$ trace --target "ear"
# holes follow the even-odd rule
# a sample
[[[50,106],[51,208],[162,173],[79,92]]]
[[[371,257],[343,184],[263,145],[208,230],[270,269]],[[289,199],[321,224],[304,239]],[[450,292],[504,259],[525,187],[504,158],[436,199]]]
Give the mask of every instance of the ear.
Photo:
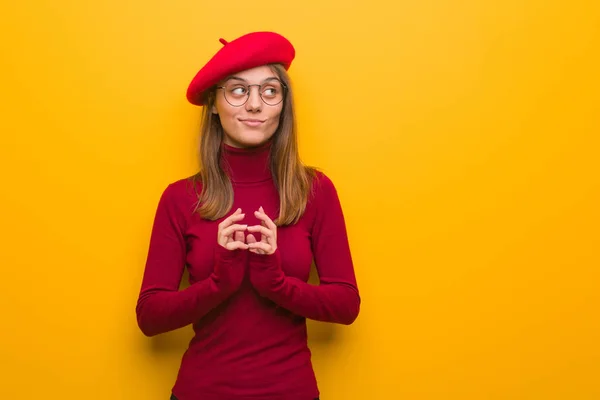
[[[214,103],[211,109],[211,112],[214,114],[218,114],[218,111],[215,104]]]

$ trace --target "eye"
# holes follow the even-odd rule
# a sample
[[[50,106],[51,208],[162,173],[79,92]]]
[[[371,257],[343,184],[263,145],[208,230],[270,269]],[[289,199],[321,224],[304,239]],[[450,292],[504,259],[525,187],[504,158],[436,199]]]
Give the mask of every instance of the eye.
[[[229,92],[234,95],[242,95],[246,94],[247,90],[245,87],[241,86],[236,86],[229,89]]]
[[[276,88],[272,87],[269,87],[264,89],[263,94],[267,96],[273,96],[277,95],[278,92]]]

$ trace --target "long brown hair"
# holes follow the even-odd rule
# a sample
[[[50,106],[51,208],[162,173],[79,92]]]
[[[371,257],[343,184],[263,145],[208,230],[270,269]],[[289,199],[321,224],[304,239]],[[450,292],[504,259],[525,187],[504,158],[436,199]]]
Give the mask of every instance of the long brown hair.
[[[295,223],[304,214],[316,169],[303,164],[299,156],[297,137],[297,131],[291,82],[286,70],[279,64],[269,65],[287,89],[278,127],[271,140],[270,165],[272,175],[280,197],[279,214],[274,221],[276,225],[281,226]],[[197,211],[204,219],[215,220],[221,218],[230,210],[233,204],[233,189],[229,178],[221,166],[222,144],[224,133],[218,116],[213,114],[212,109],[216,98],[214,89],[207,92],[202,114],[200,146],[200,170],[192,179],[201,182],[202,191],[198,195]]]

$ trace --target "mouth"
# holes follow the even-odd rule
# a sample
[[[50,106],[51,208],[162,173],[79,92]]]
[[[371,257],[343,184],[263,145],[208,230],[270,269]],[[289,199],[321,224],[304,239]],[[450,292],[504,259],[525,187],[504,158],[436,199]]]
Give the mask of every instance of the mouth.
[[[248,126],[254,127],[262,125],[265,121],[266,120],[254,119],[249,118],[247,119],[239,119],[240,122]]]

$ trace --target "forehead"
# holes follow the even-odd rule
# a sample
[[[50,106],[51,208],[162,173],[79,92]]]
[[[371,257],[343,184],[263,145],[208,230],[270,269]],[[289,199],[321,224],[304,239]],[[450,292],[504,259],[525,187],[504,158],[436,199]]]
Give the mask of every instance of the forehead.
[[[269,78],[277,78],[277,74],[268,66],[261,66],[257,67],[238,72],[227,77],[225,80],[231,79],[233,77],[240,78],[251,83],[256,83],[261,82]]]

